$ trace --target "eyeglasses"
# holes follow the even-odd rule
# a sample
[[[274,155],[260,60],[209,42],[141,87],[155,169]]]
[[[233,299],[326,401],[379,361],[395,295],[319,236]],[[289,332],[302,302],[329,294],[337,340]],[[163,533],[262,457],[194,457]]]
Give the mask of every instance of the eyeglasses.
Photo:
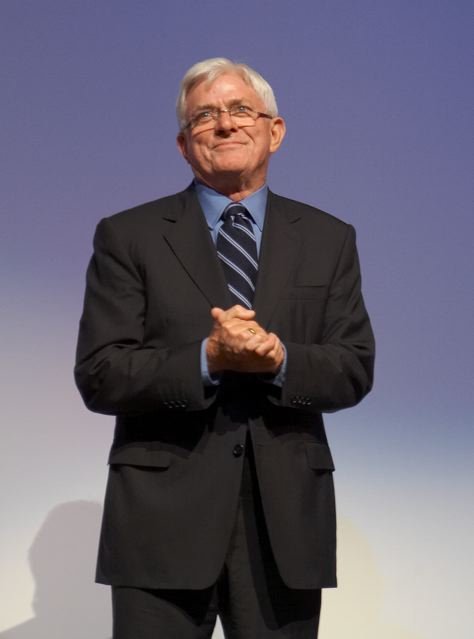
[[[203,131],[213,128],[218,119],[222,113],[227,113],[238,127],[243,127],[254,126],[258,118],[262,117],[272,119],[271,115],[261,112],[256,111],[250,107],[238,104],[227,108],[223,108],[207,109],[197,113],[183,126],[182,130],[188,129]]]

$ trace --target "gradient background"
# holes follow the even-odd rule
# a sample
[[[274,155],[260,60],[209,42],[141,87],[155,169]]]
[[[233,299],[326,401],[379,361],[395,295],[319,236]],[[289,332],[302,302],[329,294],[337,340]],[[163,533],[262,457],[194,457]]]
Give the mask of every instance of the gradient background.
[[[268,184],[278,193],[314,204],[355,225],[362,262],[365,296],[378,340],[377,380],[373,393],[356,409],[327,416],[326,424],[336,463],[340,549],[339,590],[325,592],[320,639],[467,639],[472,636],[473,554],[473,327],[472,252],[473,244],[471,119],[473,89],[468,70],[472,65],[472,2],[460,0],[353,0],[153,2],[149,0],[1,0],[0,9],[1,123],[0,132],[1,228],[1,414],[0,638],[5,639],[104,639],[110,636],[109,589],[92,584],[100,512],[113,419],[86,412],[73,385],[72,367],[84,282],[94,228],[100,218],[138,203],[180,190],[190,182],[190,171],[175,149],[174,101],[180,79],[191,63],[220,54],[250,63],[272,83],[288,127],[287,139],[273,161]]]

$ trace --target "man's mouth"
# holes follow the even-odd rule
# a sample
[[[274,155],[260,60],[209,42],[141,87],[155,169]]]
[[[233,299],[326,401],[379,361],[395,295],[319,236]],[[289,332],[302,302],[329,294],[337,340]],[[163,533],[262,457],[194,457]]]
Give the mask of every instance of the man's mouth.
[[[244,145],[242,144],[244,143],[237,141],[224,141],[226,142],[221,142],[213,146],[214,149],[225,147],[238,146]]]

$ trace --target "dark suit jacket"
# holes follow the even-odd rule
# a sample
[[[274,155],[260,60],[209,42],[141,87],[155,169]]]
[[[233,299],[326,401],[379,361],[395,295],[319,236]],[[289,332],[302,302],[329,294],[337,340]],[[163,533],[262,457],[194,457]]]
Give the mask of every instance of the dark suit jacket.
[[[88,271],[84,311],[81,319],[75,373],[77,383],[88,409],[117,416],[115,435],[109,459],[110,465],[96,579],[103,583],[155,588],[204,588],[214,583],[222,567],[236,512],[243,460],[233,449],[250,434],[255,452],[258,479],[273,551],[283,580],[293,588],[317,588],[335,585],[336,522],[332,473],[334,466],[320,413],[356,405],[371,388],[374,352],[373,336],[361,294],[354,228],[317,209],[269,193],[254,306],[259,324],[279,335],[288,352],[285,384],[280,389],[259,375],[226,373],[217,389],[204,387],[201,376],[199,347],[211,328],[210,308],[232,306],[212,240],[192,186],[184,192],[143,205],[101,221],[96,232],[94,253]]]

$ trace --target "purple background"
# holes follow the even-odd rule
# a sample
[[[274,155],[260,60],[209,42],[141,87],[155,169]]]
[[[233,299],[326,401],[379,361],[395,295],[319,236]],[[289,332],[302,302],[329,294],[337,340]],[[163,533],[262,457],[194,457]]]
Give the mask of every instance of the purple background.
[[[473,524],[472,494],[474,437],[472,426],[473,239],[472,200],[472,88],[471,3],[466,1],[282,1],[202,2],[4,0],[0,6],[1,125],[0,129],[2,334],[2,511],[9,514],[0,531],[0,632],[34,616],[30,607],[35,584],[52,611],[36,614],[36,639],[54,638],[47,622],[60,608],[48,567],[58,551],[57,542],[44,544],[42,578],[28,568],[27,553],[58,504],[69,505],[91,533],[90,569],[83,583],[92,578],[98,511],[103,492],[112,419],[86,413],[73,386],[72,371],[76,334],[93,231],[100,218],[138,203],[183,189],[192,175],[175,148],[174,104],[180,79],[190,65],[203,58],[221,55],[250,63],[271,82],[288,128],[287,138],[272,163],[268,184],[278,193],[314,204],[356,225],[366,299],[378,341],[376,385],[372,394],[356,409],[329,416],[326,421],[337,468],[336,479],[341,520],[350,522],[370,551],[385,593],[377,615],[387,626],[400,625],[397,638],[439,639],[455,632],[460,639],[468,636]],[[60,519],[63,560],[76,573],[73,517]],[[87,631],[90,639],[107,636],[108,615]],[[343,639],[329,614],[323,638]],[[90,585],[107,614],[105,589]],[[370,607],[369,595],[362,587],[352,594]],[[89,588],[78,582],[75,596],[87,600]],[[365,639],[375,636],[375,621],[359,635]]]

